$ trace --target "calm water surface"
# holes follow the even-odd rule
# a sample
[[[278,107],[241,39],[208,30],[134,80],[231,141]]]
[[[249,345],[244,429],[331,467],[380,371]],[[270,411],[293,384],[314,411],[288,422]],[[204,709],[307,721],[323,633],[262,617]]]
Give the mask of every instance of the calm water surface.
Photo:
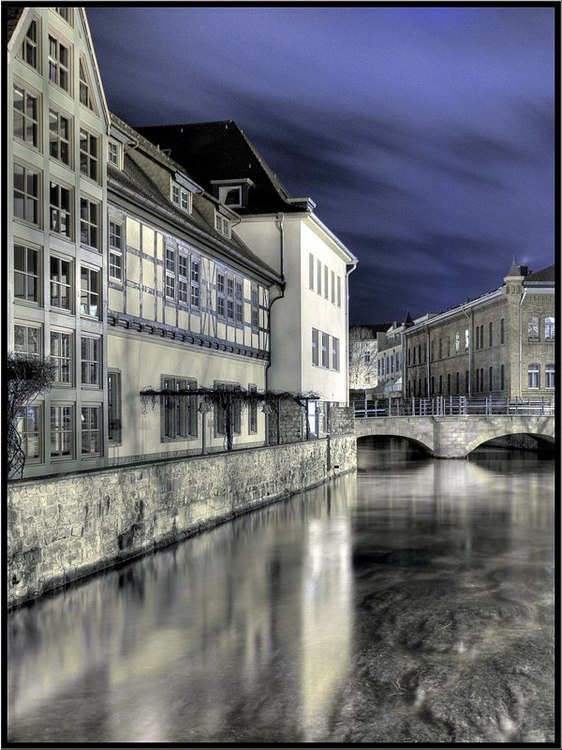
[[[465,460],[441,461],[418,457],[399,440],[384,449],[370,441],[360,443],[359,472],[243,517],[176,546],[71,587],[11,613],[8,620],[8,725],[10,742],[175,742],[189,745],[193,742],[399,742],[548,742],[554,740],[553,655],[553,462],[531,454],[490,449]]]

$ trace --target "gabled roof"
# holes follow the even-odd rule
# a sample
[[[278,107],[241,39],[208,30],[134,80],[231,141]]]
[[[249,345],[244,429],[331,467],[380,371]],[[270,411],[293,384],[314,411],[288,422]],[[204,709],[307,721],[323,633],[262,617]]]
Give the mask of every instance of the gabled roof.
[[[170,149],[172,158],[180,163],[190,176],[208,191],[212,192],[211,180],[251,179],[254,184],[249,193],[248,207],[236,209],[239,214],[260,214],[282,212],[286,213],[307,211],[307,198],[295,203],[287,190],[250,142],[240,127],[232,120],[214,122],[156,126],[138,128],[139,132],[161,148]]]
[[[523,286],[555,286],[555,265],[550,266],[528,275],[523,282]]]

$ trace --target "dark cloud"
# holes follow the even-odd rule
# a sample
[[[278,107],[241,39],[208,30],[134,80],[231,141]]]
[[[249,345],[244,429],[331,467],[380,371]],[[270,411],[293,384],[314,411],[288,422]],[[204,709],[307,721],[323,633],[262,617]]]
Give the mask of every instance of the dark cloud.
[[[293,196],[309,195],[317,204],[317,214],[360,260],[351,278],[351,322],[375,322],[444,309],[500,285],[513,257],[537,270],[551,264],[554,252],[554,121],[553,8],[536,6],[334,7],[210,7],[100,6],[87,9],[110,108],[133,125],[235,119]]]

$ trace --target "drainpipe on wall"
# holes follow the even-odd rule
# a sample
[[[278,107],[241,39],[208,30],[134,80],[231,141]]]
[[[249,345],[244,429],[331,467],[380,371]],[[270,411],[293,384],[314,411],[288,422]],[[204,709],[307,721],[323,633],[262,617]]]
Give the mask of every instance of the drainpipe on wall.
[[[285,255],[284,230],[284,213],[280,212],[277,215],[278,226],[280,233],[280,269],[281,281],[280,294],[272,300],[270,300],[268,312],[268,318],[270,349],[270,353],[269,360],[265,369],[265,391],[268,392],[268,372],[271,365],[271,344],[272,340],[271,329],[271,312],[273,304],[278,300],[284,298],[285,294],[285,279],[284,275]],[[269,426],[270,414],[266,412],[266,430],[265,439],[266,445],[269,445]],[[278,426],[278,443],[280,441],[279,428]],[[279,426],[279,413],[278,416],[278,424]]]
[[[348,406],[350,405],[349,394],[349,275],[356,269],[358,262],[356,259],[353,263],[352,267],[346,270],[346,287],[345,324],[346,347],[345,356],[345,382],[346,404]]]
[[[519,389],[518,387],[519,398],[522,399],[522,305],[524,300],[526,296],[527,291],[528,290],[524,289],[519,305],[519,366],[518,370],[519,376]]]

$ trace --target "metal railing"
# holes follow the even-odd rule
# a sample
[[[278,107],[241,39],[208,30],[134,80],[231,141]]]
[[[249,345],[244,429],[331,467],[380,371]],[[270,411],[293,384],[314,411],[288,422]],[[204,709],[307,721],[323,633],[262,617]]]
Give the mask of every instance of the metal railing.
[[[475,415],[555,415],[555,398],[534,400],[512,399],[499,399],[491,396],[481,397],[451,396],[435,396],[431,398],[422,398],[418,397],[353,401],[354,414],[355,418],[388,417]]]

